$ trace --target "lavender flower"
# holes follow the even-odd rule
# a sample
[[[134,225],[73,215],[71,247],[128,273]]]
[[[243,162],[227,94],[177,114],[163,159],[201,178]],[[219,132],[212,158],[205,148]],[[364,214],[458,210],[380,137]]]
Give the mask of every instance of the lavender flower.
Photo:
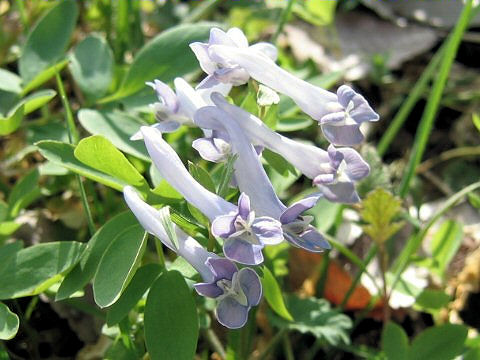
[[[248,197],[241,196],[239,207],[234,205],[206,189],[193,178],[186,169],[178,156],[168,143],[164,141],[160,132],[156,129],[149,127],[142,127],[141,129],[147,149],[155,165],[164,179],[183,195],[186,200],[201,211],[212,223],[212,232],[225,239],[223,249],[226,257],[243,264],[252,265],[260,264],[263,260],[262,250],[265,244],[272,244],[280,242],[283,238],[281,224],[273,218],[263,217],[256,218],[255,213],[243,204],[248,203]]]
[[[297,105],[306,113],[320,123],[325,136],[332,144],[342,146],[350,146],[359,144],[364,137],[360,130],[360,126],[363,122],[376,121],[380,118],[364,98],[346,85],[340,87],[336,94],[320,88],[298,78],[279,67],[272,59],[240,47],[233,47],[217,44],[209,47],[209,53],[220,62],[229,62],[234,63],[248,73],[251,77],[273,89],[292,98]]]
[[[209,88],[220,83],[226,83],[236,85],[241,85],[246,83],[249,79],[249,75],[247,71],[233,61],[223,58],[219,58],[213,53],[210,50],[213,45],[221,45],[227,48],[240,48],[248,52],[252,52],[268,59],[276,60],[277,54],[277,50],[273,45],[266,43],[259,43],[249,46],[247,39],[241,30],[237,28],[232,28],[225,32],[217,28],[212,28],[210,32],[209,43],[204,43],[196,42],[189,45],[195,54],[203,71],[209,75],[198,85],[198,88]]]
[[[294,245],[315,252],[319,252],[330,247],[323,237],[310,223],[314,218],[310,216],[302,216],[303,212],[315,205],[318,200],[319,196],[313,196],[302,200],[287,208],[278,198],[269,179],[264,170],[253,147],[238,124],[228,113],[217,107],[208,106],[198,110],[194,117],[195,122],[203,127],[213,129],[222,128],[228,132],[233,150],[237,156],[234,166],[238,186],[241,191],[249,195],[252,202],[252,208],[261,215],[271,217],[280,221],[285,239]],[[212,94],[212,99],[216,98]]]
[[[329,148],[328,152],[316,147],[292,140],[273,131],[264,124],[261,120],[237,106],[230,104],[219,93],[213,93],[212,100],[216,106],[229,114],[242,130],[253,144],[263,146],[281,155],[317,185],[327,199],[334,202],[353,203],[360,201],[355,189],[355,183],[368,175],[369,171],[369,166],[355,150],[348,148],[342,148],[336,149],[332,144]]]
[[[212,104],[210,97],[212,92],[217,91],[227,96],[232,86],[228,84],[220,84],[209,89],[194,90],[183,78],[177,78],[174,80],[175,92],[166,84],[159,80],[154,80],[154,82],[148,82],[147,85],[151,86],[155,91],[159,101],[151,105],[154,111],[155,119],[159,122],[152,126],[163,132],[167,133],[176,131],[182,125],[193,125],[193,115],[198,108]],[[131,140],[138,140],[142,139],[141,131],[139,131],[131,137]]]
[[[251,268],[245,268],[238,270],[234,263],[213,253],[207,251],[194,239],[186,234],[178,227],[172,223],[177,238],[178,248],[173,244],[160,220],[160,212],[144,202],[132,187],[126,186],[124,190],[124,197],[127,204],[146,231],[156,236],[162,243],[182,257],[194,267],[202,277],[204,282],[195,284],[195,289],[200,295],[216,299],[218,303],[216,310],[216,317],[221,324],[232,329],[243,327],[247,320],[250,307],[258,305],[262,295],[262,287],[257,274]]]

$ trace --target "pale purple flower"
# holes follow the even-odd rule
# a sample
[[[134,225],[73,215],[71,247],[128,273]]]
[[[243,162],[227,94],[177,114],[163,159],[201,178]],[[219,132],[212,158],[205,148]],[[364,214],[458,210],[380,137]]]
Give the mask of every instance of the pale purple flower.
[[[262,249],[266,243],[275,243],[282,240],[274,240],[282,237],[281,223],[272,218],[263,217],[257,219],[252,211],[248,212],[245,221],[246,207],[241,204],[249,199],[244,196],[240,197],[242,201],[238,207],[209,191],[196,181],[187,170],[176,153],[169,144],[164,141],[160,132],[156,129],[149,127],[142,127],[141,130],[147,149],[152,160],[162,177],[180,193],[182,194],[186,201],[190,203],[203,213],[212,223],[212,231],[225,239],[223,248],[225,256],[230,259],[246,265],[256,265],[263,262]],[[234,224],[234,232],[225,231],[225,227],[229,222]]]
[[[364,122],[378,121],[379,117],[364,98],[345,84],[338,89],[336,94],[320,88],[298,78],[281,68],[271,59],[256,52],[249,51],[243,48],[232,47],[217,44],[209,47],[209,53],[225,62],[235,63],[248,73],[252,78],[276,91],[289,96],[307,114],[319,122],[326,137],[332,144],[340,146],[350,146],[359,144],[364,137],[360,130],[360,125]]]
[[[195,284],[195,289],[200,295],[217,299],[216,316],[221,324],[229,328],[234,329],[244,326],[247,320],[250,307],[258,305],[262,295],[262,287],[257,274],[251,268],[244,268],[239,271],[233,262],[206,250],[194,239],[183,232],[176,224],[172,223],[177,239],[178,247],[171,241],[160,219],[160,212],[143,201],[132,187],[126,186],[124,190],[124,197],[127,204],[146,231],[155,236],[165,245],[192,265],[202,277],[204,282]]]
[[[243,68],[233,61],[224,58],[220,58],[210,51],[211,47],[215,45],[221,45],[227,48],[240,48],[248,52],[252,52],[269,59],[276,60],[277,55],[277,51],[275,47],[268,43],[259,43],[249,46],[247,39],[241,30],[237,28],[232,28],[225,32],[217,28],[211,28],[209,42],[206,43],[195,42],[189,45],[195,54],[203,71],[209,75],[198,85],[198,88],[209,88],[220,83],[225,83],[235,85],[241,85],[246,83],[249,79],[249,75]]]
[[[233,150],[236,155],[234,168],[239,189],[248,195],[252,203],[252,208],[260,215],[278,219],[282,225],[283,233],[286,240],[296,246],[315,252],[319,252],[330,247],[323,237],[310,223],[314,218],[310,216],[302,216],[302,213],[315,205],[320,196],[313,196],[302,200],[287,208],[278,198],[269,179],[264,170],[253,147],[240,127],[230,114],[217,107],[208,106],[198,110],[195,115],[194,119],[196,123],[203,127],[213,129],[223,128],[228,132]],[[215,94],[211,97],[215,101]]]
[[[212,100],[216,106],[229,114],[242,130],[253,144],[263,146],[277,153],[283,157],[317,185],[326,198],[331,201],[347,203],[353,203],[359,201],[354,184],[369,174],[369,166],[356,151],[350,148],[341,148],[337,149],[331,144],[328,152],[315,146],[296,141],[278,134],[265,125],[261,120],[244,110],[227,102],[219,93],[213,93]],[[213,124],[215,129],[220,126]],[[194,116],[197,123],[198,116]]]
[[[174,80],[175,92],[166,84],[159,80],[154,80],[154,82],[148,82],[147,85],[151,86],[155,91],[159,101],[151,105],[153,109],[157,123],[151,126],[165,133],[175,132],[181,125],[193,126],[193,116],[196,110],[203,106],[212,105],[210,95],[215,91],[222,93],[223,95],[227,95],[231,89],[231,85],[227,84],[220,84],[209,89],[194,90],[183,78],[177,78]],[[139,131],[131,137],[131,140],[138,140],[142,139],[141,131]]]

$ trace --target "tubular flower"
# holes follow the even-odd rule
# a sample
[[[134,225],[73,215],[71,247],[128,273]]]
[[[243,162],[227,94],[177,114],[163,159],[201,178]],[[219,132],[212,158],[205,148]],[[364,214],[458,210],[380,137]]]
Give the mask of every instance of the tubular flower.
[[[195,115],[194,119],[196,123],[203,127],[213,129],[223,128],[229,135],[233,151],[237,155],[234,166],[238,187],[244,193],[248,194],[252,202],[252,207],[258,214],[279,220],[282,225],[283,233],[286,240],[296,246],[315,252],[319,252],[330,247],[323,237],[310,223],[314,217],[300,215],[305,211],[315,205],[320,196],[313,196],[302,200],[287,208],[277,196],[269,179],[264,170],[252,145],[248,140],[235,120],[228,113],[217,107],[208,106],[198,110]]]
[[[203,106],[212,105],[210,97],[213,91],[217,91],[227,96],[232,86],[228,84],[220,84],[209,89],[194,90],[183,78],[177,78],[174,80],[175,92],[166,84],[159,80],[154,80],[154,82],[148,82],[147,85],[151,86],[155,91],[159,101],[151,105],[154,111],[155,118],[158,123],[151,126],[163,132],[167,133],[176,131],[182,125],[193,125],[193,116],[196,110]],[[139,131],[131,137],[131,140],[138,140],[142,139],[141,131]]]
[[[276,60],[277,56],[277,51],[275,47],[268,43],[259,43],[249,46],[247,39],[241,30],[237,28],[232,28],[225,32],[217,28],[212,28],[210,32],[209,43],[194,42],[189,46],[195,54],[203,71],[209,75],[198,85],[198,89],[205,88],[209,88],[220,83],[225,83],[235,85],[241,85],[246,83],[250,77],[247,71],[233,61],[225,58],[220,58],[211,52],[211,47],[215,45],[221,45],[227,48],[240,48],[271,60]]]
[[[177,239],[178,247],[173,244],[160,220],[159,211],[144,202],[132,187],[126,186],[124,190],[124,197],[127,204],[145,230],[159,239],[163,244],[182,257],[194,267],[202,277],[204,282],[195,284],[194,287],[200,295],[216,299],[218,303],[215,313],[218,320],[222,325],[232,329],[239,328],[245,325],[251,307],[259,304],[262,294],[262,287],[257,274],[250,268],[238,269],[233,262],[207,251],[194,239],[186,234],[172,222]]]
[[[155,165],[164,179],[172,185],[190,203],[201,211],[212,223],[212,233],[219,235],[225,239],[223,249],[226,257],[243,264],[252,265],[260,264],[263,260],[262,249],[266,243],[276,243],[276,237],[282,238],[281,224],[275,219],[266,217],[256,218],[254,213],[249,210],[243,203],[248,203],[248,197],[242,195],[238,207],[206,189],[193,178],[187,170],[174,150],[164,141],[160,132],[156,129],[149,127],[142,127],[141,131],[148,151]]]
[[[354,203],[359,201],[354,184],[369,174],[369,166],[356,151],[350,148],[342,148],[336,149],[332,144],[327,152],[314,146],[298,142],[283,136],[271,130],[258,118],[244,110],[227,102],[221,94],[215,93],[211,95],[213,103],[219,108],[229,114],[253,144],[265,147],[282,156],[306,176],[311,179],[329,201],[348,203]]]
[[[315,86],[294,76],[280,67],[271,59],[258,53],[241,48],[217,44],[209,47],[209,53],[219,61],[235,63],[248,73],[252,78],[276,91],[288,96],[306,113],[320,123],[324,135],[332,144],[340,146],[350,146],[359,144],[364,138],[359,126],[364,122],[377,121],[379,116],[362,96],[346,85],[340,87],[336,94]]]

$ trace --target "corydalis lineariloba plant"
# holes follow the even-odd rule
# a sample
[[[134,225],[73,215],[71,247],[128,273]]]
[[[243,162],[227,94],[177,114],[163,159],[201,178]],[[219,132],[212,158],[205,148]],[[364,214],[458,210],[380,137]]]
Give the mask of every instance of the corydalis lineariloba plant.
[[[358,145],[364,138],[359,126],[364,122],[377,121],[379,117],[362,96],[346,85],[341,86],[335,93],[317,87],[292,75],[275,64],[277,52],[273,45],[265,43],[250,45],[241,29],[233,28],[226,32],[213,27],[208,43],[192,43],[191,47],[207,76],[195,89],[181,78],[174,79],[175,92],[159,79],[147,84],[156,91],[159,102],[152,105],[158,123],[150,127],[142,127],[131,140],[143,139],[154,164],[162,177],[209,220],[211,234],[223,239],[223,255],[210,252],[174,224],[172,234],[167,234],[161,212],[144,202],[132,188],[126,186],[124,193],[126,202],[144,228],[159,239],[162,243],[187,261],[199,272],[205,282],[194,285],[200,295],[217,299],[216,315],[219,322],[228,328],[240,328],[246,323],[249,309],[259,303],[262,291],[258,276],[250,266],[257,266],[263,263],[263,247],[284,241],[308,251],[319,252],[331,248],[322,235],[310,224],[314,218],[303,213],[314,206],[321,197],[333,202],[354,203],[360,200],[354,184],[368,175],[370,167],[355,150],[344,146]],[[250,78],[289,97],[307,114],[319,123],[326,138],[332,144],[325,150],[284,137],[267,127],[261,120],[244,110],[227,102],[225,98],[232,87],[246,84]],[[174,150],[163,138],[162,132],[175,132],[182,125],[199,126],[205,136],[194,141],[192,145],[207,161],[221,162],[234,155],[233,182],[241,192],[236,205],[203,187],[187,170]],[[297,168],[317,186],[318,192],[287,207],[278,197],[259,159],[263,147],[276,152]],[[243,265],[240,271],[234,262]]]

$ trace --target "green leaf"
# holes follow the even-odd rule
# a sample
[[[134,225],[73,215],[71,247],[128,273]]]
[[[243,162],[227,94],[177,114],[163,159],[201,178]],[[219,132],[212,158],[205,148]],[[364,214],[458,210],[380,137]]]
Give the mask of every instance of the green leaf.
[[[183,199],[183,196],[174,189],[166,180],[162,179],[152,192],[157,195],[169,201],[177,202]]]
[[[331,202],[322,197],[313,208],[309,209],[308,213],[314,216],[314,224],[317,229],[322,232],[327,232],[334,224],[336,219],[339,212],[342,208],[342,204],[336,203]]]
[[[8,263],[7,266],[2,267],[0,273],[0,299],[7,299],[34,295],[41,292],[60,279],[59,275],[68,270],[78,261],[86,245],[77,242],[69,241],[62,241],[39,244],[21,250],[16,253],[15,260]]]
[[[444,277],[448,266],[460,247],[463,240],[463,229],[461,225],[453,220],[449,220],[444,222],[434,236],[430,244],[430,250],[432,254],[430,270],[435,274],[441,277]]]
[[[130,67],[120,88],[115,94],[110,97],[102,101],[108,101],[124,97],[136,92],[145,86],[145,82],[154,80],[158,78],[165,82],[170,82],[176,77],[186,74],[200,67],[193,53],[189,48],[190,43],[207,39],[210,29],[216,24],[210,23],[201,23],[178,25],[163,32],[150,41],[139,51]]]
[[[312,22],[316,25],[327,25],[332,23],[334,19],[336,6],[338,1],[313,0],[309,0],[305,2],[305,8],[312,17],[313,21]]]
[[[290,294],[287,298],[287,304],[293,317],[293,322],[288,322],[277,316],[271,316],[271,320],[272,324],[278,327],[296,330],[302,333],[310,333],[319,339],[324,340],[331,345],[335,346],[341,343],[349,344],[350,339],[347,331],[352,328],[352,321],[348,316],[331,309],[330,305],[325,299],[307,298],[299,298]]]
[[[272,309],[274,311],[283,318],[289,321],[293,321],[293,318],[286,306],[284,301],[280,287],[277,282],[275,278],[271,272],[267,267],[263,267],[263,276],[261,277],[261,281],[263,289],[263,294],[268,303]]]
[[[35,145],[39,148],[39,152],[48,160],[55,164],[61,165],[71,171],[103,184],[119,191],[123,191],[123,187],[127,184],[119,180],[94,169],[93,169],[76,159],[74,155],[74,146],[72,145],[57,141],[51,141],[47,140],[38,142]]]
[[[214,182],[208,172],[202,168],[189,161],[188,164],[190,174],[204,187],[211,192],[215,193],[215,186]]]
[[[18,331],[19,327],[19,319],[17,315],[9,310],[9,308],[4,304],[0,302],[0,340],[7,340],[11,339],[15,336]]]
[[[423,360],[427,359],[444,360],[450,360],[461,354],[467,336],[468,328],[462,325],[446,324],[429,328],[416,337],[412,343],[408,356],[408,360]]]
[[[40,108],[47,103],[57,95],[56,91],[51,89],[47,89],[45,90],[41,90],[27,96],[19,102],[16,106],[17,107],[25,104],[24,111],[24,116]]]
[[[16,183],[11,192],[8,200],[9,208],[9,213],[11,218],[15,218],[21,210],[25,208],[38,198],[40,195],[40,190],[38,185],[39,177],[39,172],[36,168],[31,171],[19,181]]]
[[[94,298],[97,305],[101,307],[106,307],[112,305],[120,296],[135,273],[145,249],[147,236],[143,228],[137,224],[124,229],[111,243],[103,255],[98,266],[93,283]]]
[[[367,195],[367,196],[363,201],[363,207],[360,213],[363,219],[368,224],[363,226],[364,231],[377,243],[382,243],[387,240],[403,227],[404,223],[402,222],[393,222],[394,219],[401,210],[401,200],[395,197],[389,192],[381,188],[378,188]]]
[[[97,35],[89,35],[76,46],[73,53],[70,57],[71,61],[69,68],[75,81],[83,92],[91,98],[96,99],[104,95],[108,90],[112,81],[113,75],[113,69],[114,63],[112,51],[104,38]]]
[[[272,168],[280,174],[285,176],[289,173],[294,174],[296,174],[296,169],[288,162],[281,156],[267,149],[263,149],[262,156]]]
[[[22,80],[18,75],[14,73],[4,69],[0,69],[0,90],[7,92],[15,93],[17,94],[21,92],[21,86]]]
[[[276,130],[282,132],[290,132],[302,130],[307,128],[313,124],[313,120],[309,118],[297,116],[298,117],[287,117],[279,119],[276,125]]]
[[[477,113],[473,113],[472,116],[472,121],[478,131],[480,132],[480,117]]]
[[[75,0],[64,0],[54,7],[43,16],[32,29],[29,33],[19,61],[19,72],[25,84],[32,80],[45,69],[54,64],[63,56],[68,45],[76,23],[78,15],[78,9]]]
[[[21,223],[17,223],[13,221],[8,221],[4,222],[0,222],[0,237],[3,236],[8,236],[12,234],[22,225]]]
[[[143,177],[131,163],[127,159],[111,142],[101,135],[95,135],[83,139],[79,142],[74,152],[74,156],[83,163],[95,169],[103,172],[111,176],[137,188],[148,187],[148,185]]]
[[[58,73],[68,64],[68,60],[62,60],[57,63],[53,65],[42,71],[31,80],[23,89],[21,94],[24,95],[43,84]]]
[[[230,185],[234,172],[234,165],[237,155],[233,154],[228,156],[227,161],[222,164],[220,179],[217,191],[217,194],[221,197],[225,198],[227,196]]]
[[[148,264],[139,268],[128,285],[123,293],[117,301],[108,309],[106,322],[109,327],[120,322],[138,302],[149,288],[161,272],[161,266],[157,264]]]
[[[96,110],[86,109],[81,109],[78,114],[78,118],[81,124],[87,131],[93,135],[102,135],[114,144],[117,148],[126,153],[146,161],[150,162],[150,158],[142,141],[131,141],[130,137],[137,132],[142,124],[129,115],[118,112],[101,112]]]
[[[15,260],[18,253],[22,248],[23,245],[21,241],[15,241],[17,242],[9,243],[0,247],[0,273],[4,273],[2,272],[8,267],[11,262]]]
[[[195,354],[199,330],[196,306],[192,295],[184,279],[178,271],[169,271],[163,273],[155,282],[149,292],[146,303],[144,316],[145,340],[147,349],[152,359],[165,359],[188,360],[193,359]]]
[[[443,291],[441,290],[428,289],[424,289],[416,299],[415,305],[419,307],[425,311],[434,311],[439,310],[443,308],[449,304],[451,297]]]
[[[390,322],[386,324],[382,333],[382,349],[386,355],[388,360],[407,360],[408,353],[409,349],[408,338],[403,328],[394,323]]]
[[[10,134],[11,133],[18,129],[22,121],[24,114],[24,106],[22,105],[16,109],[14,113],[6,117],[4,117],[0,116],[0,134],[1,136]]]
[[[84,253],[81,259],[66,276],[60,286],[56,296],[56,300],[62,300],[70,297],[71,295],[80,290],[94,277],[101,259],[110,244],[126,229],[138,224],[138,222],[135,217],[129,210],[114,217],[105,223],[93,236],[88,242]]]

